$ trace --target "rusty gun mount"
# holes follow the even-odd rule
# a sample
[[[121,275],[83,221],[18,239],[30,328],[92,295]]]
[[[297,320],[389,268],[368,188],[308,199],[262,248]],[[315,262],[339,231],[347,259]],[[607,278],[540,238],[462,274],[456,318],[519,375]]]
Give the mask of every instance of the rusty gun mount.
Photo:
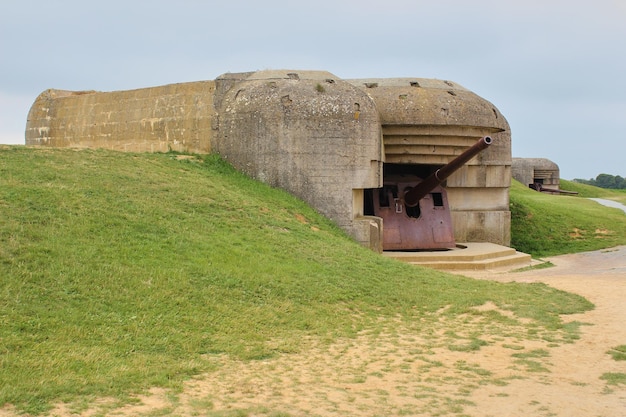
[[[382,188],[372,189],[372,202],[373,214],[381,218],[383,225],[383,250],[446,250],[456,247],[450,208],[448,202],[446,189],[442,185],[443,181],[477,154],[489,146],[492,142],[491,137],[485,136],[464,152],[449,163],[422,179],[417,173],[403,172],[392,173],[385,176]]]
[[[418,205],[419,201],[423,198],[444,181],[453,173],[476,155],[491,145],[493,139],[489,136],[485,136],[479,140],[472,146],[448,164],[437,170],[432,174],[413,188],[406,192],[403,198],[404,202],[407,207],[414,207]]]

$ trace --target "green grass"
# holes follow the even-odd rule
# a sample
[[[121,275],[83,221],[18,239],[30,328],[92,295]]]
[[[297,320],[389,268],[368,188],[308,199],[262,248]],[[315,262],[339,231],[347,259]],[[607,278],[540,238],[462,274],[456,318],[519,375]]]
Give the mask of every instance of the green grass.
[[[620,345],[613,348],[607,352],[613,359],[617,361],[621,361],[626,360],[626,345]]]
[[[605,381],[606,381],[607,385],[626,385],[626,373],[605,373],[599,378],[601,379]]]
[[[561,179],[560,182],[560,189],[579,192],[578,196],[586,198],[601,198],[619,201],[626,204],[626,190],[619,190],[605,189],[598,187]]]
[[[516,181],[512,181],[510,196],[511,222],[511,245],[518,250],[539,257],[602,249],[626,244],[626,216],[623,211],[602,206],[584,197],[612,198],[618,200],[623,193],[575,183],[565,182],[560,186],[564,189],[582,192],[577,196],[555,195],[539,193],[528,188]],[[575,188],[570,184],[576,184]]]
[[[208,355],[225,354],[249,361],[302,350],[307,339],[328,342],[379,326],[380,318],[400,318],[416,327],[437,325],[440,315],[457,316],[489,301],[532,321],[533,332],[570,332],[558,315],[586,311],[593,306],[581,297],[538,284],[500,283],[475,280],[408,265],[387,259],[356,244],[329,221],[292,196],[244,177],[215,156],[181,158],[175,154],[134,154],[97,150],[39,149],[0,146],[0,387],[0,404],[13,404],[20,411],[36,414],[46,411],[54,402],[106,397],[129,401],[131,395],[155,386],[178,390],[190,376],[212,371]],[[460,349],[479,349],[483,341],[471,334],[454,342]]]

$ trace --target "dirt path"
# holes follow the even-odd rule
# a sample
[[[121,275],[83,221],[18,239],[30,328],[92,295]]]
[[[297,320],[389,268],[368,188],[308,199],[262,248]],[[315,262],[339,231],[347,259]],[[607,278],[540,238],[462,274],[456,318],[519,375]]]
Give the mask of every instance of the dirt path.
[[[513,330],[509,333],[501,333],[487,322],[459,316],[460,328],[484,330],[489,343],[477,350],[452,349],[444,331],[449,323],[415,325],[411,328],[395,322],[389,324],[390,333],[364,334],[356,339],[339,341],[331,346],[313,346],[301,354],[284,355],[276,359],[245,363],[222,357],[212,357],[216,371],[187,383],[182,393],[173,394],[158,389],[141,399],[141,403],[119,408],[103,402],[85,410],[72,412],[67,406],[60,406],[51,414],[64,417],[75,415],[155,416],[159,415],[228,417],[233,416],[295,417],[306,416],[348,416],[363,417],[386,416],[446,416],[499,417],[516,416],[593,417],[626,417],[626,385],[608,385],[601,377],[607,373],[626,373],[626,361],[615,361],[606,353],[609,349],[626,344],[626,246],[609,250],[550,258],[556,267],[520,273],[487,271],[465,274],[482,279],[524,282],[541,281],[557,288],[582,295],[594,303],[597,308],[584,314],[569,316],[565,320],[585,323],[580,340],[570,343],[529,340]],[[485,305],[482,309],[495,309],[496,305]]]
[[[545,381],[528,379],[511,382],[504,390],[511,395],[504,397],[492,396],[489,389],[478,391],[473,398],[477,405],[469,414],[473,416],[518,416],[522,415],[581,416],[608,416],[613,417],[626,416],[626,385],[608,386],[600,378],[605,372],[626,373],[626,361],[615,362],[606,352],[610,349],[620,345],[626,345],[626,246],[615,249],[555,257],[550,259],[556,266],[552,268],[521,273],[474,273],[475,277],[505,281],[530,282],[540,281],[557,288],[584,296],[597,306],[594,310],[571,318],[591,325],[582,328],[582,338],[576,343],[559,346],[551,351],[552,373]]]

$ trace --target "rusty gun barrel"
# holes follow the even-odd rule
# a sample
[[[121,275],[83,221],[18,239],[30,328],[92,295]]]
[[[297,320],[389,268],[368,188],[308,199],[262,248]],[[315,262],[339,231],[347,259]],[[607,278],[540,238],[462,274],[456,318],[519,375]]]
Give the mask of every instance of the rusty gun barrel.
[[[416,207],[419,201],[463,165],[476,155],[488,147],[492,142],[492,138],[486,135],[464,152],[449,163],[436,171],[424,180],[407,192],[404,196],[404,202],[407,207]]]

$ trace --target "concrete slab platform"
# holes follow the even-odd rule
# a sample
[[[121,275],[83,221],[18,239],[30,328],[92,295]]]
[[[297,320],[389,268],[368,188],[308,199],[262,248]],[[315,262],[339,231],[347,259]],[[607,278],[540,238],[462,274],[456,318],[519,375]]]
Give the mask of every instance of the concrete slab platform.
[[[515,250],[515,249],[491,243],[482,242],[478,243],[459,243],[455,249],[436,251],[385,251],[382,255],[412,264],[424,266],[440,270],[467,270],[508,269],[515,269],[532,265],[532,259],[530,255]]]

